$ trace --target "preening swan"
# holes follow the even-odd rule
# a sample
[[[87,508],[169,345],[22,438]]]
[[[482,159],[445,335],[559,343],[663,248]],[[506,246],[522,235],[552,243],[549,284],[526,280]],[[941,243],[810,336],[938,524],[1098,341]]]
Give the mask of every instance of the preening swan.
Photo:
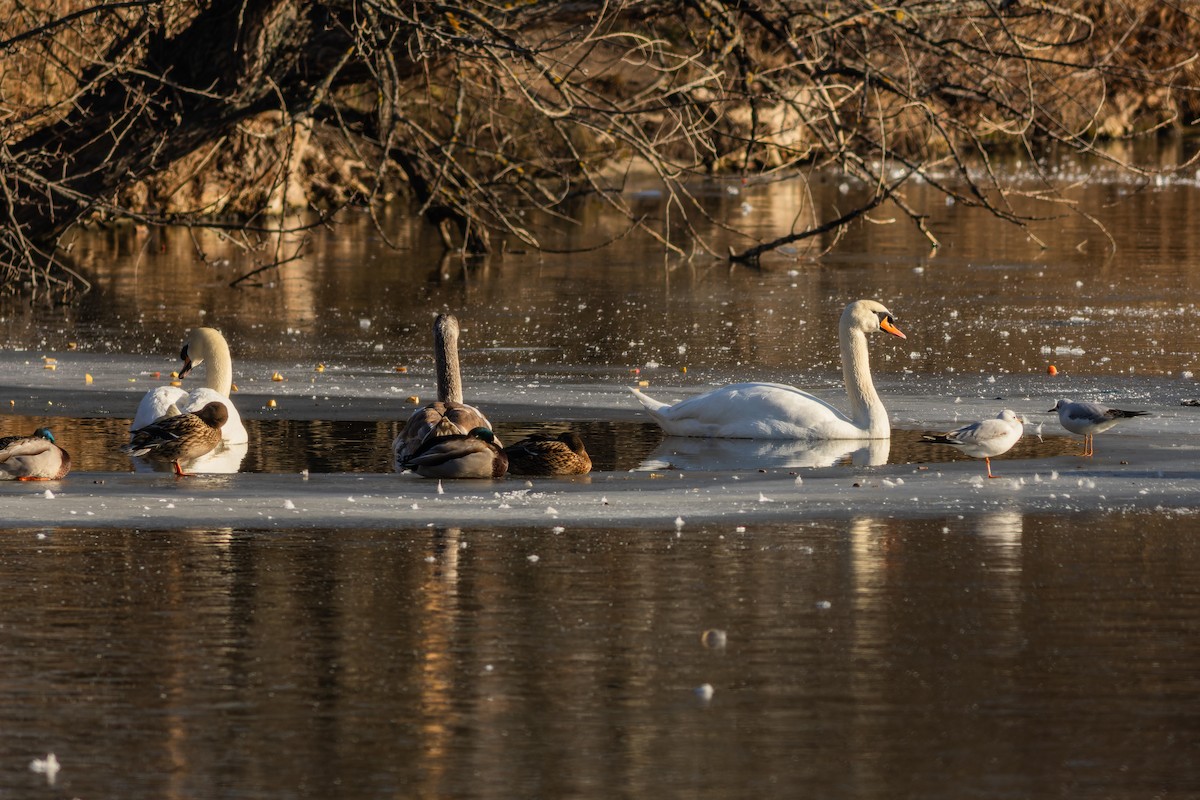
[[[763,439],[890,439],[890,425],[885,407],[877,394],[870,374],[866,334],[880,330],[903,339],[905,335],[897,328],[888,309],[876,301],[860,300],[848,305],[842,313],[839,326],[843,371],[850,407],[850,417],[823,400],[791,386],[771,383],[745,383],[729,385],[673,405],[656,401],[636,389],[632,390],[662,429],[670,436]]]
[[[414,412],[393,442],[393,469],[402,472],[404,462],[419,450],[426,441],[438,436],[456,435],[465,436],[476,428],[492,429],[491,423],[478,409],[463,403],[463,396],[458,351],[459,323],[453,315],[438,314],[433,325],[435,365],[438,400]],[[492,437],[496,446],[502,446],[499,439]]]
[[[221,402],[226,408],[228,419],[221,428],[222,438],[226,444],[233,445],[248,443],[248,435],[237,411],[229,399],[232,383],[232,364],[229,347],[223,336],[215,329],[203,327],[193,329],[182,347],[181,358],[184,363],[178,374],[181,379],[196,366],[205,364],[205,385],[188,392],[179,387],[161,386],[147,392],[141,401],[131,427],[131,433],[146,427],[168,416],[197,412],[211,402]]]

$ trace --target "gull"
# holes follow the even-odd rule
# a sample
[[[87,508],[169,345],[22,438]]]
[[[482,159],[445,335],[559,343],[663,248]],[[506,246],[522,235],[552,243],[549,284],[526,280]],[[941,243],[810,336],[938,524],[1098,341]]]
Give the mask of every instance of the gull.
[[[939,444],[946,444],[957,448],[965,454],[974,458],[984,457],[988,478],[995,478],[990,469],[990,457],[1000,455],[1011,449],[1020,438],[1023,432],[1024,419],[1016,415],[1013,411],[1005,409],[994,418],[972,423],[942,434],[923,434],[922,441]]]
[[[1084,451],[1079,455],[1091,458],[1094,454],[1094,434],[1105,431],[1117,424],[1120,420],[1150,414],[1144,411],[1131,411],[1109,408],[1096,403],[1074,402],[1062,399],[1049,411],[1058,413],[1060,422],[1064,428],[1073,433],[1084,435]]]

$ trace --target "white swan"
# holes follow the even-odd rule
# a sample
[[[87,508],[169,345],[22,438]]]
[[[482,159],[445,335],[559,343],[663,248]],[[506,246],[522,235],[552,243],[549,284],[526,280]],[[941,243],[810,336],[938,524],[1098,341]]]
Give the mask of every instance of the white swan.
[[[199,364],[206,364],[204,386],[188,392],[176,386],[160,386],[146,393],[140,403],[130,429],[136,431],[169,416],[198,411],[211,401],[220,401],[228,410],[228,420],[221,428],[223,442],[229,446],[248,443],[248,435],[237,411],[229,399],[232,383],[232,364],[228,343],[216,329],[202,327],[191,330],[182,348],[181,357],[184,363],[179,373],[180,379]]]
[[[729,385],[672,405],[656,401],[636,389],[631,390],[664,431],[671,436],[760,439],[890,439],[890,425],[886,410],[875,390],[870,373],[866,335],[878,329],[903,339],[905,335],[897,328],[887,308],[873,300],[859,300],[848,305],[842,313],[839,329],[844,380],[850,404],[850,417],[825,401],[791,386],[771,383],[745,383]]]
[[[455,435],[466,435],[476,428],[492,429],[492,425],[483,413],[474,407],[464,403],[458,352],[459,323],[453,315],[438,314],[433,325],[437,401],[414,411],[393,442],[393,469],[398,472],[403,471],[402,464],[416,453],[426,441],[438,436]],[[498,448],[503,446],[498,437],[491,439]]]

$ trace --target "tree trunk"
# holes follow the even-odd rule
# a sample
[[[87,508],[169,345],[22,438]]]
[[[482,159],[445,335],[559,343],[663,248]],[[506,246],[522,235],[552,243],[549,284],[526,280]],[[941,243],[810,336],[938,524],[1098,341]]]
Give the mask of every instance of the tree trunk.
[[[203,10],[176,36],[154,38],[146,45],[141,62],[118,72],[121,78],[102,81],[76,100],[71,115],[15,144],[9,152],[17,174],[10,176],[10,220],[25,239],[47,252],[69,226],[94,209],[97,199],[112,198],[120,186],[165,166],[217,137],[251,115],[289,100],[276,88],[288,86],[287,74],[294,70],[310,30],[307,5],[299,0],[246,0],[237,4],[217,3]]]

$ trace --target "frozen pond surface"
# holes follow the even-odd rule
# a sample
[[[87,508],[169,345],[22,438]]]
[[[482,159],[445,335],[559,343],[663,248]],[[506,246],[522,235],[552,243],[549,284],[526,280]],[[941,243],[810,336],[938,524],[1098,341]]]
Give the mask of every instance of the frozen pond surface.
[[[1116,182],[1090,187],[1119,251],[1078,218],[1055,220],[1044,252],[1018,234],[948,205],[929,221],[947,245],[931,260],[911,231],[876,217],[823,260],[775,258],[759,272],[710,261],[673,262],[639,245],[560,258],[511,252],[482,265],[440,261],[419,228],[396,224],[405,250],[388,252],[364,220],[344,238],[323,237],[257,290],[226,287],[253,259],[204,234],[92,232],[75,245],[97,288],[75,307],[0,301],[0,435],[51,424],[76,465],[60,483],[0,483],[0,668],[7,679],[0,691],[0,795],[27,797],[513,797],[1132,798],[1200,796],[1194,717],[1200,624],[1200,409],[1180,402],[1200,397],[1196,292],[1200,246],[1193,180],[1149,190]],[[667,401],[740,379],[790,382],[844,407],[835,334],[839,308],[860,296],[885,301],[909,339],[872,342],[872,368],[893,422],[893,439],[865,448],[663,439],[627,390],[634,384]],[[400,420],[434,395],[428,330],[435,309],[460,316],[467,399],[485,408],[503,438],[568,427],[582,432],[598,468],[588,478],[439,483],[387,472],[387,450]],[[240,473],[187,478],[139,471],[117,450],[140,396],[175,368],[185,330],[200,323],[222,328],[233,346],[237,404],[252,438]],[[984,477],[983,464],[919,442],[919,434],[994,415],[1005,407],[1027,416],[1026,437]],[[1046,411],[1061,396],[1152,412],[1099,436],[1092,460]],[[775,235],[799,213],[790,194],[752,186],[713,201],[759,209],[764,235]],[[53,785],[29,764],[52,752],[61,766]],[[816,185],[817,202],[836,203],[836,188]],[[723,648],[701,641],[708,629],[725,631]]]
[[[1126,379],[1121,382],[1134,407],[1153,412],[1098,436],[1096,458],[1078,459],[1080,438],[1066,433],[1048,409],[1067,380],[1060,376],[1002,376],[999,380],[953,379],[963,394],[935,396],[942,386],[930,382],[928,395],[905,395],[906,385],[881,385],[897,430],[892,442],[807,444],[662,438],[646,420],[623,380],[575,385],[481,387],[472,398],[496,420],[499,433],[513,438],[551,423],[561,426],[585,418],[598,470],[586,478],[443,483],[385,472],[394,424],[348,423],[402,413],[412,405],[394,400],[391,375],[362,375],[353,394],[325,385],[316,396],[284,383],[271,391],[277,406],[268,409],[264,396],[242,391],[234,397],[256,434],[251,449],[276,453],[243,466],[256,474],[200,476],[179,481],[169,474],[130,473],[129,459],[115,452],[143,389],[132,360],[56,352],[57,370],[45,370],[42,361],[11,354],[0,357],[0,398],[19,398],[17,409],[51,407],[63,420],[59,440],[75,457],[76,470],[61,483],[0,483],[12,521],[30,524],[182,528],[210,522],[229,527],[298,527],[426,525],[583,525],[591,527],[673,524],[674,520],[783,520],[864,512],[889,516],[984,512],[996,509],[1054,512],[1160,509],[1182,516],[1200,512],[1200,440],[1195,422],[1200,408],[1179,406],[1180,382]],[[1020,446],[994,461],[997,480],[984,480],[983,463],[917,441],[920,429],[942,429],[1011,407],[1030,420]],[[85,412],[120,415],[72,425],[69,419]],[[29,429],[47,418],[20,416],[12,420]],[[312,439],[324,441],[325,453],[313,453]],[[93,384],[80,388],[82,372],[93,375]],[[334,420],[314,428],[303,420]],[[685,394],[659,389],[668,399]],[[838,403],[837,389],[825,393]]]

